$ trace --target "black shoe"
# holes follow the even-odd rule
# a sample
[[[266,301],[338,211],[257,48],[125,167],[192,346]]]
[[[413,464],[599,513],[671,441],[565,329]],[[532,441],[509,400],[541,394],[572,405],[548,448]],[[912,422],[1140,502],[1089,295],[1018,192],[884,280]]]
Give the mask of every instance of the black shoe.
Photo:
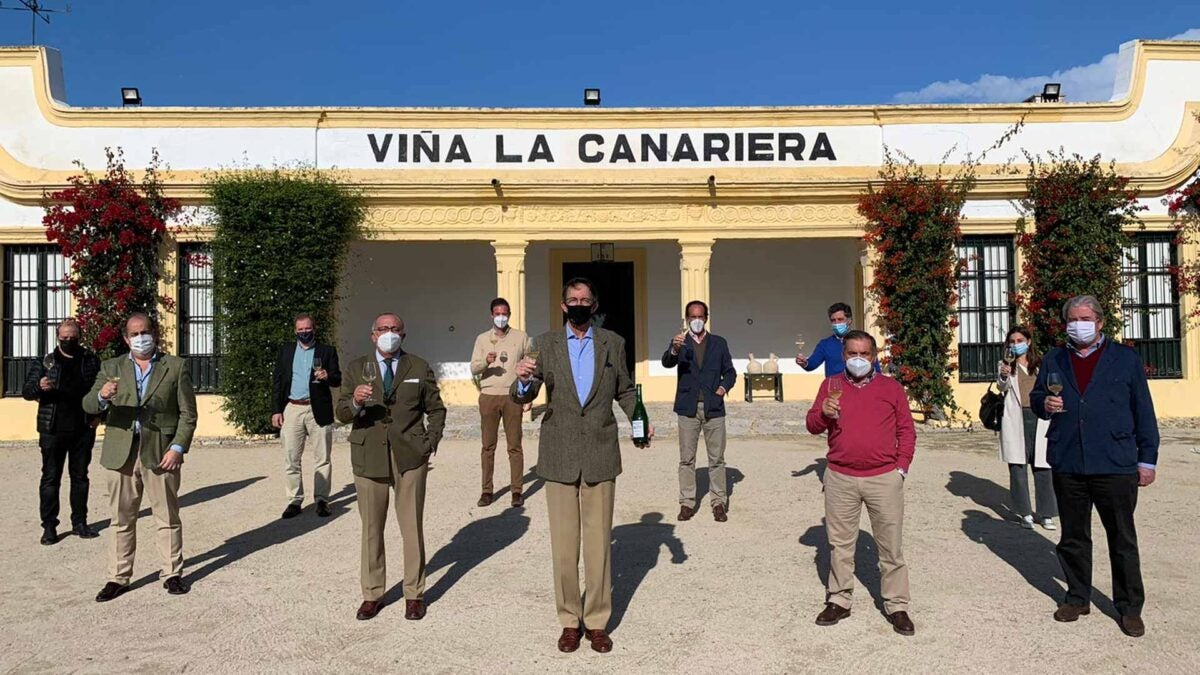
[[[316,513],[318,517],[326,518],[331,516],[331,511],[329,506],[327,502],[323,501],[318,501],[316,507]]]
[[[112,600],[126,592],[129,586],[116,583],[111,581],[106,583],[100,592],[95,597],[96,602],[106,602]]]
[[[40,542],[43,545],[52,545],[57,543],[59,541],[56,528],[45,527]]]
[[[78,523],[72,528],[72,533],[82,539],[98,538],[99,534],[92,530],[91,530],[86,523]]]
[[[289,504],[285,509],[281,516],[284,519],[288,519],[293,518],[301,514],[302,510],[301,506],[298,504]]]
[[[180,595],[187,594],[191,588],[182,581],[181,576],[171,576],[164,582],[163,586],[169,594],[176,595]]]

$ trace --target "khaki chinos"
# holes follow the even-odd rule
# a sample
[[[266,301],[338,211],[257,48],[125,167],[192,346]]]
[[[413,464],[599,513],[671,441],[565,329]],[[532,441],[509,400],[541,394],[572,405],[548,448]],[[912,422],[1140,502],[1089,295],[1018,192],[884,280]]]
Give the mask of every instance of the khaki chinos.
[[[148,496],[155,525],[157,549],[162,562],[161,577],[181,576],[183,571],[182,532],[178,496],[180,484],[180,470],[165,472],[145,468],[139,456],[139,448],[131,448],[129,458],[123,467],[117,470],[106,470],[106,476],[112,520],[113,541],[110,555],[109,580],[126,587],[130,582],[135,561],[137,520],[143,496]]]
[[[285,469],[287,497],[290,504],[301,505],[304,497],[302,473],[302,458],[307,438],[311,439],[315,462],[313,482],[313,494],[315,501],[327,503],[329,499],[332,474],[330,457],[333,433],[333,424],[322,426],[316,422],[311,406],[288,402],[284,408],[281,438],[285,456]]]
[[[615,479],[590,485],[582,482],[567,484],[550,481],[546,483],[547,507],[549,518],[557,617],[562,627],[577,628],[581,618],[586,629],[606,631],[612,608],[611,546],[615,491]],[[584,592],[581,600],[579,569],[581,546],[584,566]]]
[[[425,589],[425,575],[426,561],[423,534],[423,511],[425,499],[427,463],[403,472],[398,469],[395,453],[389,451],[391,462],[391,476],[385,480],[355,476],[355,485],[362,526],[361,562],[360,574],[364,601],[379,601],[387,591],[386,580],[385,530],[391,490],[395,492],[395,512],[403,543],[403,593],[406,600],[421,600]]]
[[[827,601],[846,609],[851,609],[854,583],[855,558],[862,506],[866,506],[878,553],[882,595],[886,614],[908,610],[910,596],[907,566],[901,551],[904,508],[904,477],[896,470],[869,477],[854,477],[827,468],[824,480],[826,527],[831,553]]]
[[[726,432],[725,417],[706,418],[704,404],[700,401],[695,417],[678,416],[680,459],[678,474],[680,488],[679,503],[694,510],[697,504],[697,491],[695,466],[700,436],[703,432],[708,461],[710,505],[727,506],[726,466],[725,462]]]

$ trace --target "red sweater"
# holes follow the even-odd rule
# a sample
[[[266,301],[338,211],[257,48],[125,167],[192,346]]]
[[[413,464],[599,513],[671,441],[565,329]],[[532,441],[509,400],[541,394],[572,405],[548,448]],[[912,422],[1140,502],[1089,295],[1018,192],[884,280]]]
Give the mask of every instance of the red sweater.
[[[828,431],[828,468],[849,476],[866,477],[880,475],[898,468],[908,471],[915,452],[915,428],[907,397],[902,385],[893,379],[882,375],[875,375],[871,382],[860,388],[845,379],[839,419],[826,418],[820,409],[828,395],[828,380],[822,383],[815,401],[807,416],[807,427],[811,434],[819,434]]]
[[[1100,347],[1086,357],[1081,357],[1072,349],[1070,353],[1070,360],[1075,380],[1081,394],[1085,393],[1090,383],[1097,365],[1107,345],[1107,338]]]

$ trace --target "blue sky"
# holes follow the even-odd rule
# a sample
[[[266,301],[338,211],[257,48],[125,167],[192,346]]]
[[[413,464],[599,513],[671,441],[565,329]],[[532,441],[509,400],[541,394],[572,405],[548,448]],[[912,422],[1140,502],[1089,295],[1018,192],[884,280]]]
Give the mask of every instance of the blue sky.
[[[147,105],[261,106],[266,105],[476,106],[578,106],[584,86],[599,86],[606,106],[790,105],[1015,100],[1036,92],[1048,76],[1064,80],[1064,93],[1070,100],[1107,99],[1115,50],[1126,39],[1186,36],[1200,40],[1200,17],[1189,3],[1134,3],[1097,0],[1088,3],[1035,1],[934,3],[708,0],[683,2],[608,0],[601,2],[518,0],[512,2],[364,0],[72,0],[72,11],[38,27],[39,43],[58,48],[63,53],[69,102],[78,105],[117,105],[120,86],[138,86]],[[24,13],[0,11],[0,44],[28,44],[30,18]],[[50,8],[65,8],[68,0],[43,0]]]

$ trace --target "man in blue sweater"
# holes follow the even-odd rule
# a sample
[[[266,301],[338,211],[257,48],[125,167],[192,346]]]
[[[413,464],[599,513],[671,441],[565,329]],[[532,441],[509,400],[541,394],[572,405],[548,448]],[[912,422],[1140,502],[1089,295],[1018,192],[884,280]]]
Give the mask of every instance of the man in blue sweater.
[[[1099,301],[1093,296],[1076,296],[1063,307],[1070,344],[1052,350],[1044,357],[1030,400],[1032,412],[1049,421],[1047,457],[1053,472],[1053,482],[1063,530],[1056,550],[1067,581],[1066,597],[1053,616],[1059,622],[1072,622],[1089,613],[1092,584],[1092,510],[1096,509],[1106,532],[1112,572],[1113,600],[1122,632],[1138,638],[1146,631],[1140,615],[1145,599],[1134,516],[1139,490],[1155,482],[1160,436],[1143,364],[1134,350],[1104,337],[1104,311]]]
[[[828,314],[833,334],[819,341],[811,356],[807,357],[799,353],[796,358],[796,363],[810,372],[824,364],[826,378],[844,373],[845,367],[843,343],[844,337],[852,328],[852,311],[849,305],[839,302],[830,306]],[[876,360],[874,366],[875,372],[880,372],[880,364]]]

